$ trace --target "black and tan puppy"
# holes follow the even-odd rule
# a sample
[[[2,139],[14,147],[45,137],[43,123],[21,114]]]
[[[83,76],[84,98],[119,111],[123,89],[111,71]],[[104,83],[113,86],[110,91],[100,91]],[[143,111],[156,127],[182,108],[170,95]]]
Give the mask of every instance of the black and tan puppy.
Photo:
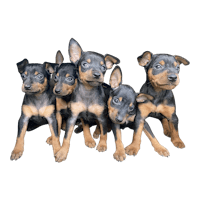
[[[121,138],[121,129],[128,128],[135,130],[134,122],[138,107],[141,102],[154,99],[150,95],[142,94],[137,95],[131,86],[122,84],[122,73],[120,67],[116,66],[111,74],[110,79],[110,86],[111,86],[109,95],[108,100],[108,110],[109,116],[112,122],[112,129],[115,139],[116,146],[116,150],[113,156],[118,161],[122,161],[126,158],[125,151]],[[161,145],[159,143],[155,137],[149,126],[145,120],[143,130],[147,136],[150,140],[155,151],[159,154],[163,156],[169,156],[169,153],[167,149]],[[96,131],[98,133],[98,127]],[[127,152],[128,154],[131,152]]]
[[[60,149],[60,145],[58,136],[56,114],[56,109],[55,111],[56,102],[55,95],[54,95],[50,86],[50,75],[45,67],[46,67],[46,64],[29,64],[28,60],[25,59],[17,64],[18,70],[21,76],[23,81],[22,90],[25,94],[22,106],[21,116],[18,123],[18,131],[16,144],[14,149],[11,155],[11,160],[15,160],[19,159],[22,155],[24,150],[24,137],[27,129],[31,130],[40,126],[47,123],[49,124],[50,129],[52,136],[52,143],[54,154]]]
[[[171,140],[174,145],[179,148],[184,148],[185,146],[179,136],[178,129],[178,118],[176,114],[176,109],[174,96],[172,91],[179,83],[179,76],[180,64],[188,65],[190,63],[186,59],[180,56],[174,56],[166,54],[157,54],[153,55],[151,52],[147,51],[137,58],[140,65],[144,67],[147,75],[147,79],[145,83],[142,87],[140,91],[142,93],[153,96],[153,100],[148,100],[138,106],[138,111],[137,116],[135,120],[135,131],[132,143],[126,148],[126,152],[130,154],[137,154],[140,148],[141,136],[142,130],[144,125],[144,121],[148,116],[153,117],[159,119],[162,123],[165,135],[171,137]]]
[[[89,51],[87,52],[83,52],[79,44],[72,38],[69,43],[69,54],[71,62],[75,64],[77,68],[78,75],[78,79],[76,87],[72,93],[70,109],[71,111],[71,115],[67,121],[65,135],[61,149],[57,152],[56,157],[56,161],[60,162],[66,159],[69,149],[71,136],[74,129],[74,126],[78,117],[81,118],[84,130],[84,134],[85,142],[90,143],[95,143],[90,133],[89,126],[88,122],[93,119],[97,119],[100,125],[101,134],[99,143],[97,149],[100,151],[105,151],[107,147],[106,141],[107,135],[106,136],[107,130],[106,113],[106,109],[107,109],[104,91],[102,85],[104,79],[104,75],[107,69],[113,68],[113,64],[119,63],[119,59],[113,56],[109,55],[104,56],[98,53],[93,52]]]
[[[63,63],[64,58],[61,52],[59,50],[56,55],[56,63],[46,63],[46,67],[51,75],[52,74],[53,74],[54,82],[53,93],[55,94],[56,98],[56,117],[58,124],[58,136],[60,136],[60,132],[63,127],[65,128],[67,119],[68,119],[70,110],[70,105],[71,95],[77,83],[77,77],[75,65],[72,63]],[[52,143],[52,137],[47,138],[47,143],[51,145]]]

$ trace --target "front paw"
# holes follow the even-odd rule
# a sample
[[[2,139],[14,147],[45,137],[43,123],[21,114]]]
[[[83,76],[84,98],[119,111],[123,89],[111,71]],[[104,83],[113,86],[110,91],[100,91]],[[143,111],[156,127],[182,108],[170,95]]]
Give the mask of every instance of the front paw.
[[[175,147],[180,148],[185,148],[185,144],[179,139],[175,140],[171,142],[173,143]]]
[[[94,148],[96,146],[96,142],[91,138],[92,139],[88,139],[86,142],[85,140],[85,145],[90,148]]]
[[[99,133],[95,131],[93,134],[93,138],[98,139],[100,134]]]
[[[131,155],[135,155],[133,156],[137,155],[138,152],[140,148],[139,146],[135,146],[131,144],[132,145],[127,146],[125,149],[126,154]]]
[[[64,149],[66,148],[61,148],[55,155],[55,161],[57,162],[61,162],[65,160],[66,160],[68,154],[68,150]]]
[[[17,149],[19,148],[15,149],[12,151],[10,159],[12,160],[16,160],[20,158],[21,157],[23,153],[23,149]]]
[[[126,159],[126,157],[125,150],[120,150],[122,151],[116,150],[114,154],[113,155],[114,159],[116,159],[118,161],[122,161]]]
[[[167,157],[170,155],[169,151],[164,147],[160,145],[159,147],[155,147],[154,149],[159,155]]]
[[[99,143],[96,149],[100,152],[103,152],[107,150],[107,144],[102,142],[100,143]]]
[[[46,143],[50,145],[52,145],[52,137],[51,136],[47,138]]]

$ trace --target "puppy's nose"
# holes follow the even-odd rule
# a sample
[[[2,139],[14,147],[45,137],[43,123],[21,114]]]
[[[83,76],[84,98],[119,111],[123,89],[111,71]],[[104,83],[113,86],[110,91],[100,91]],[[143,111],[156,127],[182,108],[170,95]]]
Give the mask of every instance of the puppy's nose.
[[[56,88],[55,91],[56,94],[59,94],[61,92],[60,89]]]
[[[31,89],[31,85],[27,84],[25,86],[24,84],[24,88],[27,90],[30,90]]]
[[[168,80],[172,82],[175,82],[177,80],[177,76],[174,74],[172,74],[168,76]]]
[[[118,116],[114,119],[118,122],[120,123],[124,120],[119,116]]]
[[[98,78],[102,75],[98,72],[94,72],[93,75],[94,78]]]

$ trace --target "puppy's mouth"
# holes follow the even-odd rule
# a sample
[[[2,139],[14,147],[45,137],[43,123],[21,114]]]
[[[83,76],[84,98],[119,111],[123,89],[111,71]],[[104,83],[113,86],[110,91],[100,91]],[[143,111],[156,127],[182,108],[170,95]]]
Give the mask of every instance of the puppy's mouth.
[[[100,81],[94,80],[96,81],[87,81],[88,84],[92,86],[98,86],[102,84],[104,82]]]
[[[40,90],[36,91],[25,90],[24,88],[23,92],[25,92],[27,94],[35,94],[40,93]]]

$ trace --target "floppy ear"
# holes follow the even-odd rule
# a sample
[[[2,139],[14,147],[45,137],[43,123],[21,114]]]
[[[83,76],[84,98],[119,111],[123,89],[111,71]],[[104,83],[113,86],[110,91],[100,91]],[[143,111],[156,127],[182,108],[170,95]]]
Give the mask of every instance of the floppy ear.
[[[17,63],[18,71],[20,73],[22,73],[24,70],[25,66],[29,64],[29,63],[27,59],[26,59],[22,60],[22,61]]]
[[[190,63],[188,60],[180,56],[174,55],[176,56],[174,56],[178,63],[181,64],[183,63],[185,65],[189,65]]]
[[[68,48],[70,60],[71,62],[75,63],[79,60],[81,56],[83,51],[82,51],[81,47],[77,41],[72,38],[71,37],[69,44],[69,48]]]
[[[64,58],[60,50],[58,52],[57,50],[56,59],[56,63],[60,65],[63,63]]]
[[[145,66],[151,61],[152,57],[153,54],[149,51],[145,51],[142,55],[137,58],[138,62],[140,66]]]
[[[107,54],[105,56],[105,60],[107,69],[111,69],[112,68],[114,64],[119,64],[120,62],[121,61],[117,58],[111,55]]]
[[[43,64],[46,70],[49,74],[53,74],[56,70],[56,69],[58,66],[58,64],[48,63],[49,62],[44,62]]]
[[[114,88],[112,89],[119,87],[120,84],[121,86],[122,80],[122,72],[119,66],[116,66],[112,72],[110,77],[110,81],[109,82],[111,86],[111,88]]]
[[[151,100],[150,101],[154,99],[152,96],[142,93],[141,93],[136,97],[136,101],[139,103],[141,103],[147,100]]]

